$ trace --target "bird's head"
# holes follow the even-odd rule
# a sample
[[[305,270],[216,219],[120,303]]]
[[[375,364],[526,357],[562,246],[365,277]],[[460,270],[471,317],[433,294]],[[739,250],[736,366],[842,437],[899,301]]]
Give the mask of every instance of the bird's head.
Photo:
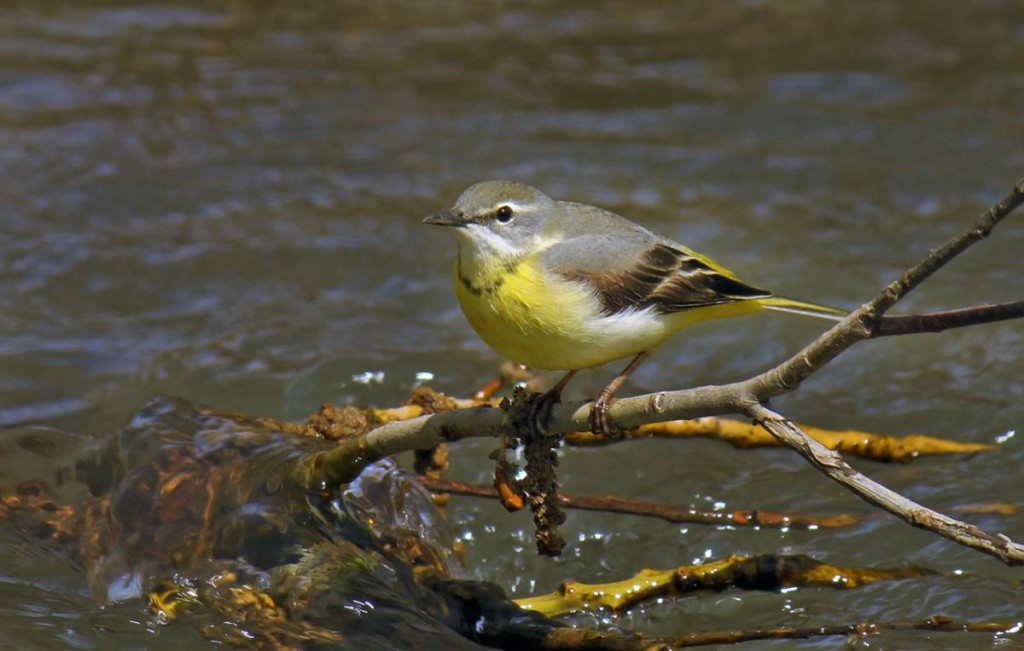
[[[556,202],[538,189],[518,182],[497,180],[478,183],[465,190],[450,210],[434,214],[424,219],[425,223],[452,227],[465,243],[469,246],[474,257],[505,261],[521,259],[541,247],[546,239],[553,235]]]

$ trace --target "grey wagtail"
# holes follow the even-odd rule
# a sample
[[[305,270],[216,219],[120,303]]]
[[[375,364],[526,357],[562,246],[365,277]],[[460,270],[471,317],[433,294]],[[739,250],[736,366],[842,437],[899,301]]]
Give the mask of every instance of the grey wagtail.
[[[555,200],[538,190],[522,183],[500,180],[477,183],[463,192],[452,209],[426,217],[425,223],[452,227],[460,240],[454,267],[454,287],[463,312],[480,337],[502,355],[533,368],[569,371],[547,395],[553,404],[576,371],[630,356],[634,359],[599,394],[591,410],[591,428],[595,433],[613,435],[607,414],[610,399],[623,382],[665,339],[687,326],[707,320],[743,315],[771,309],[841,321],[845,311],[777,296],[747,284],[713,260],[682,245],[662,237],[614,213],[590,205]]]

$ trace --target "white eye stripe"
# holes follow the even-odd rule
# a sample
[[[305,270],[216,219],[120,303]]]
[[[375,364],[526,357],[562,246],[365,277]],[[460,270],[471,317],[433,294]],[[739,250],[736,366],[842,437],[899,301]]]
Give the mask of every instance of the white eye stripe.
[[[514,213],[521,211],[524,207],[524,205],[509,201],[504,201],[495,204],[489,211],[491,213],[495,213],[499,209],[503,207],[507,207],[511,209]]]

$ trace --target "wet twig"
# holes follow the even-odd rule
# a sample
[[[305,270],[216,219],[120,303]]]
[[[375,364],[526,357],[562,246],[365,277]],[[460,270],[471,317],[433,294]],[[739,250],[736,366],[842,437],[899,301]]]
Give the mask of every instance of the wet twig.
[[[522,607],[552,617],[576,611],[604,608],[620,612],[659,597],[682,595],[702,590],[723,590],[731,588],[773,591],[791,587],[825,587],[837,589],[852,589],[877,582],[937,576],[936,572],[927,568],[911,566],[887,569],[835,566],[803,554],[762,554],[753,556],[735,555],[694,565],[686,565],[665,570],[645,569],[626,579],[609,583],[589,584],[573,581],[565,581],[554,592],[514,600]]]
[[[827,517],[820,517],[761,510],[708,511],[697,509],[610,496],[594,497],[560,494],[559,499],[561,505],[569,509],[585,510],[659,518],[668,522],[718,525],[723,526],[746,526],[772,528],[787,527],[797,529],[834,528],[854,525],[864,518],[844,514]],[[417,478],[431,491],[458,495],[491,498],[499,498],[499,491],[491,486],[421,475]]]
[[[908,462],[921,456],[945,454],[967,454],[987,451],[997,448],[995,444],[958,441],[917,434],[896,436],[852,430],[831,430],[800,424],[801,429],[824,446],[843,453],[881,462]],[[623,434],[623,439],[705,437],[726,442],[740,448],[784,445],[764,428],[754,423],[725,418],[705,417],[697,419],[668,421],[643,425]],[[613,444],[617,441],[591,432],[571,432],[566,435],[565,442],[571,445],[586,446]]]

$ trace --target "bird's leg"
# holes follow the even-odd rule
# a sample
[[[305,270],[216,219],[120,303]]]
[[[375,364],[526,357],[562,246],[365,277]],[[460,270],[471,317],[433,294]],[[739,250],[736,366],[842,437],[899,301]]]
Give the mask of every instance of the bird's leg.
[[[537,397],[532,406],[532,419],[535,430],[540,433],[546,432],[552,409],[561,399],[561,394],[569,382],[576,374],[579,370],[571,370],[564,376],[549,390]]]
[[[608,411],[612,397],[625,381],[643,361],[650,357],[651,351],[644,351],[635,356],[622,372],[621,372],[601,390],[591,408],[590,417],[591,431],[595,434],[602,435],[608,438],[615,439],[620,438],[620,433],[613,425],[608,418]]]

